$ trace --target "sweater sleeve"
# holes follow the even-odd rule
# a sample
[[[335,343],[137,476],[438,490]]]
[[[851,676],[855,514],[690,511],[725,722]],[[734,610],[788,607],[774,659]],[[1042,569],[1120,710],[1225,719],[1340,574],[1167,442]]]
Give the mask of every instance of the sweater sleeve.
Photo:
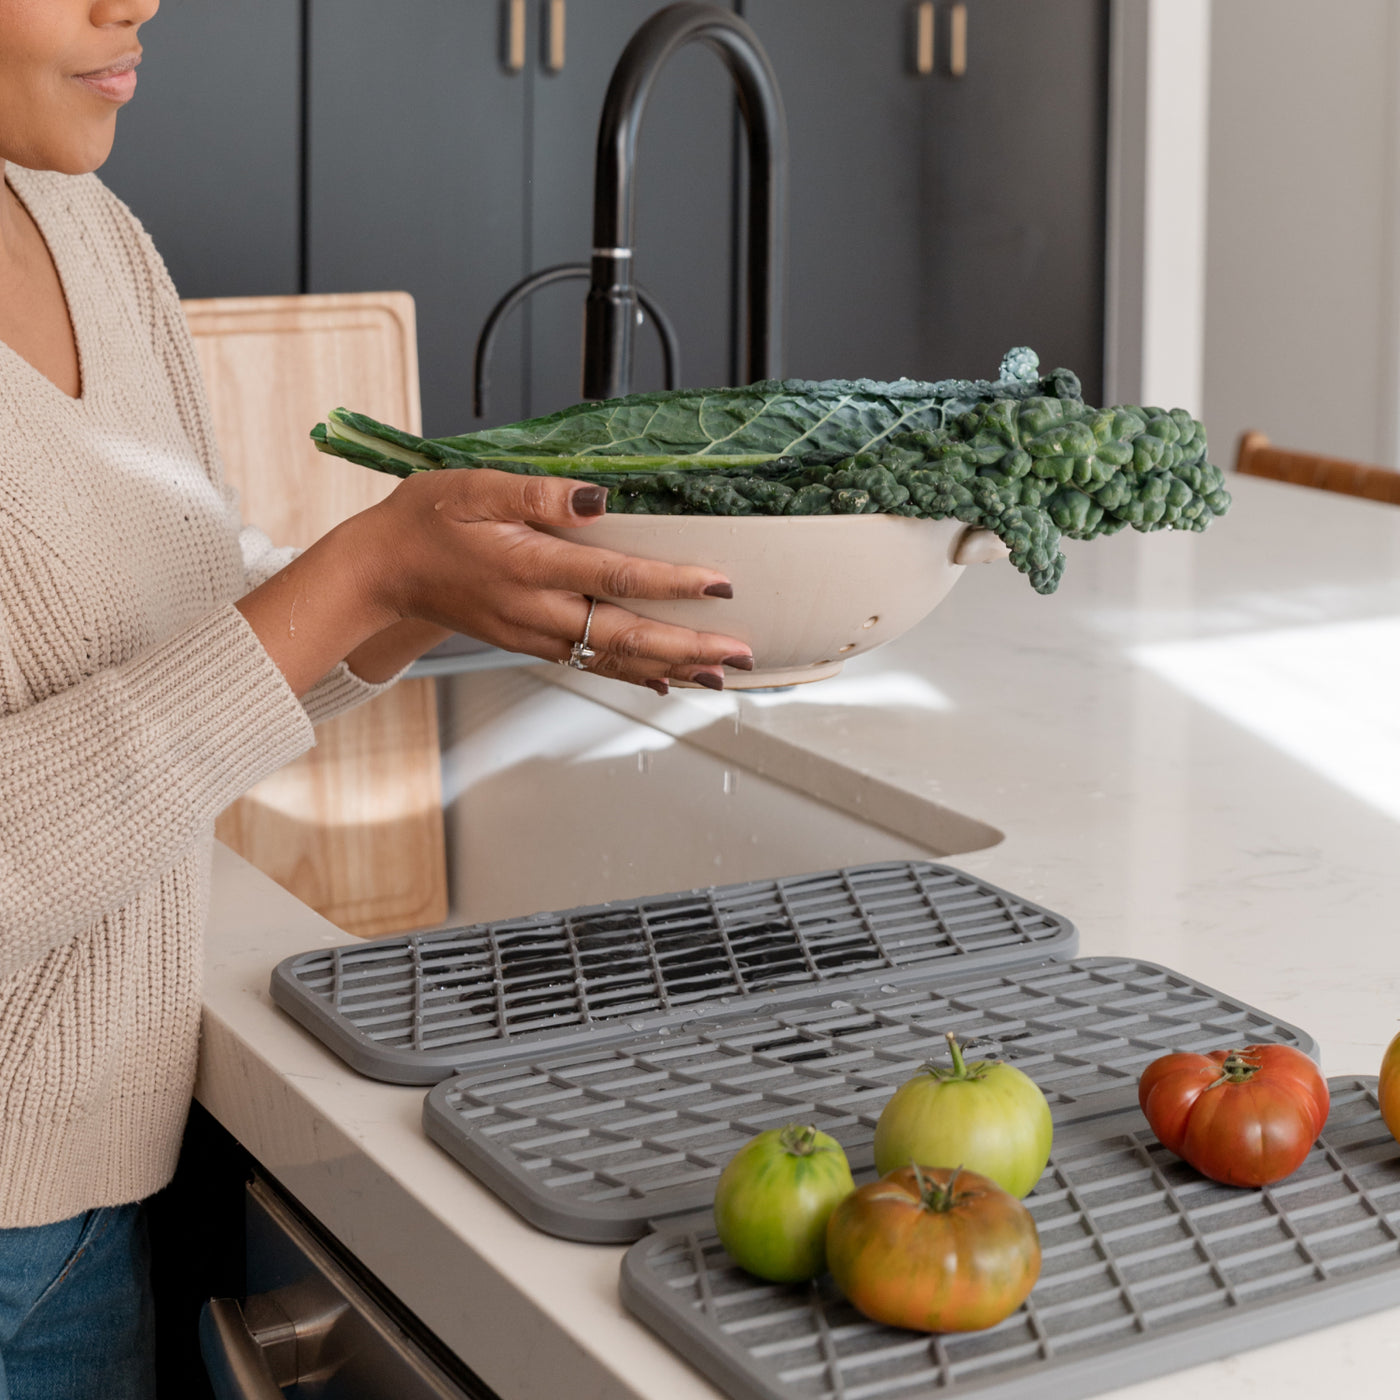
[[[133,219],[131,224],[139,243],[140,257],[149,277],[155,346],[173,388],[182,426],[210,479],[223,494],[232,519],[241,520],[237,492],[226,481],[198,359],[179,298],[162,259],[144,229]],[[381,684],[368,683],[353,674],[343,660],[300,698],[310,722],[316,725],[358,706],[395,684],[398,675]],[[295,548],[274,546],[265,533],[247,522],[240,525],[239,542],[243,560],[245,592],[258,587],[290,563],[297,553]]]
[[[301,702],[313,724],[318,724],[356,707],[392,687],[403,673],[377,684],[360,679],[343,660],[301,697]],[[258,527],[244,523],[239,536],[246,586],[250,590],[259,586],[289,564],[298,552],[292,548],[275,546]],[[237,512],[237,497],[232,488],[225,487],[225,494],[230,503],[231,512]]]
[[[241,614],[229,604],[122,666],[108,668],[50,697],[0,719],[0,771],[6,775],[4,802],[0,802],[0,977],[34,961],[126,903],[180,858],[226,804],[314,743],[309,717]]]

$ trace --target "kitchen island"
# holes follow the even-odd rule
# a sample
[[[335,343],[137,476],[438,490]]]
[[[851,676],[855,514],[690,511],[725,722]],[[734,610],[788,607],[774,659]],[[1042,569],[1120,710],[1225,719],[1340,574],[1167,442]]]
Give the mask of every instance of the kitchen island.
[[[1069,916],[1080,929],[1080,955],[1124,954],[1166,964],[1307,1029],[1320,1041],[1327,1074],[1373,1073],[1400,1017],[1400,706],[1400,510],[1247,479],[1233,482],[1236,510],[1204,536],[1124,534],[1075,548],[1059,594],[1041,599],[1004,564],[972,569],[940,608],[904,638],[811,689],[753,695],[676,692],[667,701],[552,667],[465,677],[454,683],[446,760],[463,918],[479,918],[876,859],[933,854]],[[421,1133],[422,1091],[362,1080],[269,1003],[267,974],[282,956],[346,939],[230,853],[218,852],[199,1099],[309,1210],[503,1397],[714,1397],[714,1389],[620,1308],[617,1248],[567,1244],[527,1227]],[[1400,1360],[1400,1312],[1366,1318],[1112,1393],[1135,1400],[1174,1400],[1188,1385],[1200,1397],[1391,1395]]]

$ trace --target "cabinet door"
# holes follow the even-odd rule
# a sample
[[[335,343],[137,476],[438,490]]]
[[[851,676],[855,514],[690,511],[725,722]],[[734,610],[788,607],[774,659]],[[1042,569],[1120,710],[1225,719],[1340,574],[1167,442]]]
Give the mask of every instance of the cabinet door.
[[[731,82],[719,56],[699,44],[677,52],[659,76],[642,125],[638,148],[635,276],[667,311],[680,336],[683,382],[693,385],[731,383],[733,163],[735,112]],[[528,262],[536,269],[560,262],[588,261],[592,245],[592,209],[597,130],[605,92],[615,64],[636,27],[662,6],[659,0],[566,0],[563,6],[542,0],[541,56],[534,83]],[[529,411],[543,414],[578,400],[580,393],[582,322],[586,283],[572,282],[539,293],[528,308],[530,345]],[[654,327],[646,326],[638,333],[633,388],[638,391],[662,386]],[[564,8],[566,24],[562,69],[549,70],[550,20]],[[494,403],[490,417],[499,420],[505,416]]]
[[[496,296],[527,271],[524,198],[526,185],[525,116],[531,64],[511,72],[509,30],[515,6],[493,0],[309,0],[308,246],[310,291],[408,290],[416,299],[424,428],[433,437],[471,428],[471,357],[476,336]],[[500,421],[522,416],[522,336],[518,320],[500,338],[495,365],[494,408]]]
[[[1102,361],[1104,184],[1107,94],[1107,9],[1105,0],[968,0],[966,73],[949,74],[949,0],[937,0],[934,72],[914,72],[914,5],[907,0],[742,0],[741,7],[768,50],[782,83],[792,142],[787,373],[800,377],[991,376],[1010,345],[1031,344],[1046,365],[1066,365],[1082,375],[1087,396],[1100,393]]]
[[[142,219],[166,261],[179,292],[186,297],[295,293],[299,288],[299,164],[301,0],[182,0],[166,7],[139,32],[144,52],[136,98],[119,114],[114,151],[99,175]]]

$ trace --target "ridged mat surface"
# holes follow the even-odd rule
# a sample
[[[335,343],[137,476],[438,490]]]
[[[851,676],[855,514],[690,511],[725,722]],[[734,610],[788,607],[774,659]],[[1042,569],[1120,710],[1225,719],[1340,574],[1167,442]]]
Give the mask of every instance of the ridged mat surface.
[[[1000,965],[1073,953],[1077,934],[1067,920],[949,867],[929,862],[893,862],[591,907],[301,954],[283,962],[273,973],[273,998],[362,1073],[397,1081],[430,1084],[481,1055],[522,1040],[583,1038],[600,1026],[624,1022],[645,1028],[708,1002],[813,983],[976,962]]]
[[[539,1054],[531,1063],[471,1071],[434,1087],[425,1104],[426,1131],[533,1224],[569,1238],[599,1241],[637,1240],[653,1220],[708,1207],[720,1169],[752,1134],[793,1121],[811,1123],[840,1140],[857,1170],[871,1163],[874,1128],[886,1100],[927,1058],[946,1059],[945,1031],[956,1032],[969,1058],[1004,1059],[1031,1075],[1050,1100],[1058,1125],[1134,1102],[1137,1077],[1146,1064],[1164,1052],[1273,1040],[1314,1049],[1302,1031],[1168,969],[1130,959],[1087,959],[998,974],[965,970],[961,977],[930,977],[917,986],[888,984],[857,993],[831,987],[779,1006],[727,1012],[570,1055]]]
[[[1207,1180],[1157,1143],[1135,1107],[1058,1133],[1049,1169],[1027,1202],[1036,1220],[1043,1251],[1042,1275],[1025,1306],[993,1330],[929,1336],[870,1323],[840,1298],[827,1278],[814,1285],[765,1285],[731,1263],[707,1222],[691,1229],[669,1225],[633,1246],[623,1262],[623,1302],[736,1400],[893,1400],[921,1396],[1056,1400],[1087,1396],[1400,1302],[1400,1148],[1379,1118],[1374,1079],[1333,1079],[1333,1110],[1319,1142],[1296,1174],[1273,1187],[1257,1190],[1224,1187]]]

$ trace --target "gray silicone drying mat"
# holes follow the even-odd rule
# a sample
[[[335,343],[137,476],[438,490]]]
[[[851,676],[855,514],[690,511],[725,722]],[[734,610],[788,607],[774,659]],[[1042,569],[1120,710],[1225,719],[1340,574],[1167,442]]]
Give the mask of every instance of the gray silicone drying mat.
[[[424,1103],[425,1131],[530,1222],[556,1235],[594,1242],[635,1241],[657,1220],[707,1208],[724,1162],[754,1133],[793,1121],[812,1122],[841,1141],[857,1171],[871,1164],[874,1127],[884,1103],[926,1058],[946,1056],[944,1031],[956,1031],[970,1055],[1009,1060],[1033,1077],[1049,1097],[1058,1127],[1136,1104],[1136,1081],[1143,1066],[1167,1050],[1214,1049],[1223,1044],[1280,1041],[1316,1054],[1316,1044],[1300,1030],[1170,970],[1141,961],[1099,958],[1000,972],[948,968],[915,984],[889,982],[853,992],[849,986],[807,987],[801,997],[761,1004],[752,999],[680,1025],[631,1032],[626,1041],[563,1053],[542,1049],[530,1063],[482,1067],[435,1086]]]
[[[999,967],[1074,955],[1078,935],[1067,919],[955,869],[930,862],[890,862],[601,905],[304,953],[285,960],[272,973],[272,998],[359,1072],[395,1083],[432,1084],[468,1065],[514,1057],[540,1047],[594,1044],[612,1028],[613,1039],[673,1023],[709,1003],[840,979],[843,986],[972,962]]]
[[[1058,1133],[1050,1168],[1027,1202],[1036,1219],[1044,1252],[1041,1278],[1024,1308],[986,1332],[928,1336],[870,1323],[840,1298],[828,1279],[802,1286],[765,1285],[729,1262],[708,1218],[672,1223],[633,1246],[623,1261],[621,1291],[626,1306],[735,1400],[892,1400],[929,1395],[996,1400],[1074,1400],[1400,1303],[1400,1148],[1379,1118],[1373,1079],[1332,1079],[1333,1108],[1323,1135],[1299,1171],[1270,1189],[1246,1190],[1211,1183],[1158,1145],[1135,1108]]]

